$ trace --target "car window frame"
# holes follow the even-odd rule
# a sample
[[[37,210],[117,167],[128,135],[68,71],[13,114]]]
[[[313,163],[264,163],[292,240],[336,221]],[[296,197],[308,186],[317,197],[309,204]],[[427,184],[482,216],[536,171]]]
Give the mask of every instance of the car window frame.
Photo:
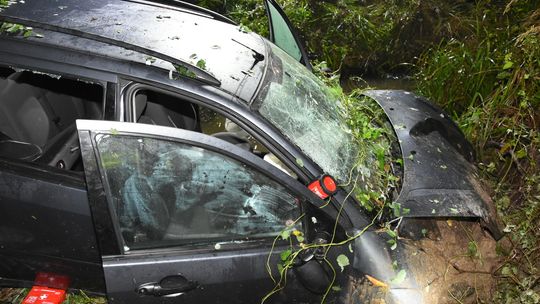
[[[209,245],[192,246],[186,245],[179,245],[162,248],[136,249],[132,251],[125,247],[123,238],[120,233],[119,221],[114,208],[108,183],[100,163],[100,158],[95,137],[97,134],[132,135],[156,139],[160,139],[192,145],[224,155],[242,163],[266,175],[292,193],[299,197],[304,204],[310,203],[316,207],[325,206],[325,202],[310,191],[307,187],[280,170],[249,152],[224,141],[201,133],[168,127],[126,122],[100,121],[90,120],[77,120],[77,128],[80,139],[86,178],[88,185],[89,199],[95,201],[95,205],[99,205],[101,209],[97,214],[93,214],[94,218],[102,216],[111,218],[112,226],[105,223],[104,227],[97,227],[98,239],[115,237],[113,241],[108,240],[108,248],[116,242],[116,251],[106,250],[103,255],[121,255],[138,254],[142,252],[171,251],[208,248]],[[275,237],[255,239],[254,242],[271,244]],[[250,242],[238,242],[230,245],[236,248],[249,247]],[[307,222],[303,222],[303,229],[307,232]],[[305,217],[301,220],[306,221]]]
[[[274,136],[282,134],[271,125],[268,126],[275,135],[268,134],[261,126],[267,122],[259,113],[253,113],[249,106],[245,106],[241,103],[226,104],[206,97],[189,92],[189,88],[177,86],[172,87],[139,79],[124,78],[121,78],[122,88],[121,102],[122,104],[122,117],[117,121],[124,121],[133,122],[133,109],[134,97],[139,90],[150,90],[175,97],[208,109],[231,120],[275,155],[304,182],[309,180],[308,170],[309,164],[305,164],[306,168],[297,166],[298,160],[301,156],[294,157],[292,154],[292,161],[287,156],[291,151],[279,145],[280,140],[276,140]],[[256,118],[250,119],[246,113],[255,114]],[[225,96],[225,100],[234,100],[234,96]]]

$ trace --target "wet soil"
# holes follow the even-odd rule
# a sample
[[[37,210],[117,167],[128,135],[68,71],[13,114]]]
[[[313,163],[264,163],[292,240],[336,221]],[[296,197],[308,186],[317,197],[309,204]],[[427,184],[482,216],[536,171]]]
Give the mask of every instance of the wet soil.
[[[436,221],[437,230],[428,232],[428,237],[417,241],[404,240],[405,245],[408,249],[408,258],[414,277],[421,288],[425,303],[441,304],[450,303],[489,303],[496,288],[496,279],[494,275],[502,263],[502,258],[497,255],[496,250],[497,243],[475,222],[449,220],[445,221]],[[504,246],[506,242],[502,240],[499,244]]]

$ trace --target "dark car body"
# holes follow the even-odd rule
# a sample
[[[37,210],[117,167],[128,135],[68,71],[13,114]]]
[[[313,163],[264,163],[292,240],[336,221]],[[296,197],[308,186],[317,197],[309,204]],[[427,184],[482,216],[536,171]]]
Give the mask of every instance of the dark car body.
[[[343,239],[370,225],[373,215],[364,211],[342,188],[326,204],[305,186],[327,172],[257,109],[257,99],[269,74],[270,59],[276,52],[264,38],[248,32],[220,15],[186,4],[169,5],[143,1],[86,1],[64,0],[49,4],[29,0],[9,5],[0,12],[0,22],[32,27],[30,35],[3,33],[0,37],[0,118],[0,287],[29,287],[38,273],[55,274],[70,278],[70,288],[106,295],[110,303],[256,303],[275,287],[266,268],[274,269],[289,242],[274,241],[280,230],[274,225],[295,220],[291,213],[302,211],[306,216],[298,222],[307,244],[328,237],[333,231]],[[410,211],[403,219],[403,227],[413,234],[425,226],[406,223],[428,223],[432,218],[478,220],[498,239],[501,234],[488,196],[475,181],[471,147],[455,124],[439,109],[411,93],[399,91],[372,91],[365,93],[379,103],[395,127],[405,162],[402,191],[395,200]],[[398,260],[402,269],[409,269],[403,248],[390,250],[385,237],[371,230],[353,242],[354,248],[335,246],[326,253],[333,264],[339,254],[348,255],[352,265],[333,284],[344,286],[366,274],[388,282],[397,274],[392,262]],[[331,282],[323,262],[307,259],[290,274],[286,288],[267,300],[276,303],[311,303],[319,301]],[[287,174],[234,143],[234,134],[209,136],[201,133],[200,121],[204,107],[235,123],[280,160],[293,173]],[[261,215],[244,204],[244,213],[227,213],[220,204],[192,207],[195,201],[208,202],[227,194],[227,186],[236,189],[229,195],[243,199],[285,201],[265,216],[243,221],[250,215]],[[391,300],[410,299],[409,303],[424,301],[419,286],[412,275],[385,296]],[[161,216],[174,210],[183,221],[207,220],[211,228],[171,223]],[[339,302],[350,302],[350,290],[336,288],[330,297]],[[309,64],[300,44],[298,61]],[[216,190],[217,174],[225,186]],[[184,196],[185,211],[177,200]],[[171,185],[180,185],[184,188],[170,190]],[[214,169],[226,164],[228,169]],[[172,208],[168,201],[178,202]],[[415,161],[407,161],[412,153]]]

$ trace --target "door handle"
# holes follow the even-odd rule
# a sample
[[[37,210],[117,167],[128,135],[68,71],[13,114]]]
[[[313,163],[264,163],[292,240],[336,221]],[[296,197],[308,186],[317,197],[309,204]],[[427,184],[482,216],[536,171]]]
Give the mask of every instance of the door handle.
[[[175,275],[171,276],[164,277],[160,282],[153,282],[145,283],[139,286],[136,290],[137,294],[144,295],[160,297],[171,297],[178,296],[189,291],[196,289],[200,285],[196,282],[187,280],[186,278],[180,275]]]

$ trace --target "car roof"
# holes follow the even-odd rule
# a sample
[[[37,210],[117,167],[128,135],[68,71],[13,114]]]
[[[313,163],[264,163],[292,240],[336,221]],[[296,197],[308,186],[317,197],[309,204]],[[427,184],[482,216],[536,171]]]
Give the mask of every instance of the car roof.
[[[146,1],[102,0],[58,0],[54,2],[44,2],[40,0],[14,1],[0,12],[0,20],[33,27],[33,32],[45,34],[30,37],[29,42],[57,45],[67,48],[132,61],[155,65],[164,69],[173,70],[180,66],[188,69],[191,74],[183,73],[214,85],[230,93],[248,101],[254,96],[264,72],[265,60],[254,65],[256,56],[267,53],[264,38],[230,22],[226,18],[189,4],[173,1],[174,5],[165,5],[161,3]],[[96,43],[85,43],[80,40],[89,40]],[[131,52],[119,52],[118,47]],[[100,47],[101,43],[112,47]]]

